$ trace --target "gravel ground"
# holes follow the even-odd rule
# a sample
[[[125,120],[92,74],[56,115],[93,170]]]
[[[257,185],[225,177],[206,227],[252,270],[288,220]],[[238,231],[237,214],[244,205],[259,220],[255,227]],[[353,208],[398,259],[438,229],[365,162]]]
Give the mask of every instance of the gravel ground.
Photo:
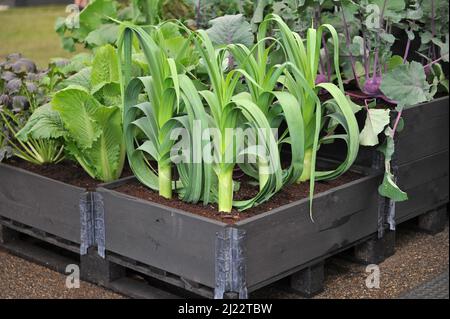
[[[11,255],[4,250],[0,248],[0,298],[16,299],[17,298],[23,299],[24,298],[38,299],[42,298],[47,299],[64,299],[69,298],[82,299],[97,298],[101,299],[110,298],[122,298],[121,296],[91,284],[83,282],[80,283],[80,289],[68,289],[65,285],[66,277],[61,274],[44,267]]]
[[[449,261],[449,229],[447,224],[446,230],[436,236],[432,236],[416,232],[403,227],[399,228],[397,236],[396,254],[379,265],[381,273],[380,289],[368,289],[365,285],[367,274],[364,266],[357,265],[337,257],[329,260],[326,267],[326,290],[315,298],[395,298],[411,290],[422,283],[435,277],[448,269]],[[124,298],[119,295],[90,284],[82,282],[80,289],[66,289],[65,284],[65,276],[58,273],[16,257],[15,257],[0,249],[0,298]],[[280,283],[256,292],[255,297],[268,298],[301,298],[298,294],[287,291]]]
[[[386,299],[391,298],[396,298],[411,290],[424,282],[430,280],[448,269],[449,261],[449,229],[448,222],[445,231],[433,236],[417,232],[401,225],[397,230],[396,247],[396,254],[380,264],[380,289],[368,289],[365,284],[368,274],[365,266],[352,263],[338,257],[332,258],[326,264],[325,291],[314,298],[325,299],[347,298],[351,299],[374,298]],[[257,297],[266,298],[283,298],[287,299],[300,298],[297,294],[287,291],[279,283],[257,292]]]

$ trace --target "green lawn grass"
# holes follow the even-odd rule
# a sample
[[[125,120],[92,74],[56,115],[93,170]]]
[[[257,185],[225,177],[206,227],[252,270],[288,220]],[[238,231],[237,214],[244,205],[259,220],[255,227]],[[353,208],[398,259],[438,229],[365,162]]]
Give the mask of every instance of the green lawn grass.
[[[26,57],[34,61],[42,68],[47,66],[50,59],[54,57],[69,57],[74,54],[66,51],[62,49],[58,35],[54,32],[54,25],[55,21],[58,16],[66,16],[64,5],[52,6],[46,6],[19,8],[12,8],[5,11],[0,11],[0,60],[3,60],[5,56],[11,53],[21,53]]]

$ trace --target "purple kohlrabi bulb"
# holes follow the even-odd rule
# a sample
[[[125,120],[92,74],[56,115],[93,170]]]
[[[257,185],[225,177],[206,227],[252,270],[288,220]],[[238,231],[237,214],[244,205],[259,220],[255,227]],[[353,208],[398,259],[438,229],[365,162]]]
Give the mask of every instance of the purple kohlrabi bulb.
[[[381,95],[382,95],[382,93],[380,89],[382,78],[379,76],[375,76],[374,78],[370,78],[366,81],[363,90],[364,88],[364,93],[365,93],[372,96]]]

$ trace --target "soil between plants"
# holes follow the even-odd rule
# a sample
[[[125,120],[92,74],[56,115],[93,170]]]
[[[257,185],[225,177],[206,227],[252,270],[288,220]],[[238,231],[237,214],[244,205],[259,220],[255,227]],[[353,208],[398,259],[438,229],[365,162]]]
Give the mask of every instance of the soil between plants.
[[[39,165],[34,164],[18,159],[10,159],[4,162],[9,165],[23,169],[48,178],[89,190],[94,190],[98,185],[104,183],[90,177],[80,166],[73,162],[68,161],[64,161],[57,164]],[[123,171],[122,177],[125,177],[133,175],[130,169],[126,166]]]
[[[178,209],[229,224],[233,224],[237,222],[272,210],[287,204],[309,197],[309,182],[300,184],[294,184],[285,187],[268,201],[260,205],[241,212],[235,209],[229,214],[219,213],[216,203],[204,206],[202,203],[196,204],[185,203],[177,198],[175,193],[173,199],[169,200],[162,197],[156,192],[146,187],[136,180],[132,180],[114,189],[116,191],[134,197]],[[361,178],[363,175],[353,172],[348,172],[335,180],[323,182],[316,182],[315,187],[315,195],[339,186],[346,184]],[[257,186],[251,185],[245,180],[240,180],[234,177],[234,181],[241,181],[240,189],[234,194],[234,200],[243,200],[251,198],[257,194],[258,190]]]

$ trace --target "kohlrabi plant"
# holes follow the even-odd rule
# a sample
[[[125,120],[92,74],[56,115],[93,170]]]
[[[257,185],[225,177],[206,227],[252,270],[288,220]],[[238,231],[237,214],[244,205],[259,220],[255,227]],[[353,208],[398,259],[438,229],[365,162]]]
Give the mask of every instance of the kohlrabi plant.
[[[121,93],[118,55],[115,49],[109,45],[97,48],[89,75],[83,74],[76,82],[72,82],[69,86],[55,93],[52,98],[51,104],[40,108],[39,112],[35,112],[24,127],[18,134],[19,138],[25,142],[31,139],[46,139],[58,137],[64,140],[65,151],[79,163],[92,178],[107,182],[119,178],[122,172],[125,158],[125,149],[122,130]],[[86,73],[84,68],[80,72]]]
[[[384,183],[380,188],[380,193],[394,200],[406,200],[408,196],[395,185],[394,177],[391,171],[391,160],[395,144],[393,140],[397,130],[402,122],[402,113],[405,108],[430,100],[442,88],[448,92],[448,83],[438,62],[448,60],[448,44],[446,50],[444,39],[442,28],[438,27],[439,20],[445,24],[445,18],[439,19],[437,11],[439,1],[369,0],[358,2],[341,1],[340,12],[344,24],[343,31],[348,51],[346,77],[354,83],[359,92],[348,92],[352,97],[364,100],[365,108],[367,115],[365,126],[360,135],[360,143],[364,146],[376,146],[379,142],[378,135],[384,131],[386,136],[382,150],[385,155],[386,165],[386,171]],[[412,44],[419,32],[422,42],[422,49],[427,46],[429,57],[424,58],[424,64],[408,61],[414,57],[415,52],[411,52]],[[400,56],[392,54],[393,44],[400,45],[393,33],[394,28],[406,31],[406,40],[400,50],[404,53]],[[357,21],[359,26],[355,36],[354,27],[349,22]],[[385,101],[385,109],[378,107],[377,100]],[[388,126],[391,122],[391,113],[395,118],[392,127]],[[434,52],[441,52],[441,57],[433,56]],[[428,28],[432,31],[424,35],[423,30]],[[428,24],[427,28],[423,26],[425,20]],[[390,111],[394,106],[396,111]]]

